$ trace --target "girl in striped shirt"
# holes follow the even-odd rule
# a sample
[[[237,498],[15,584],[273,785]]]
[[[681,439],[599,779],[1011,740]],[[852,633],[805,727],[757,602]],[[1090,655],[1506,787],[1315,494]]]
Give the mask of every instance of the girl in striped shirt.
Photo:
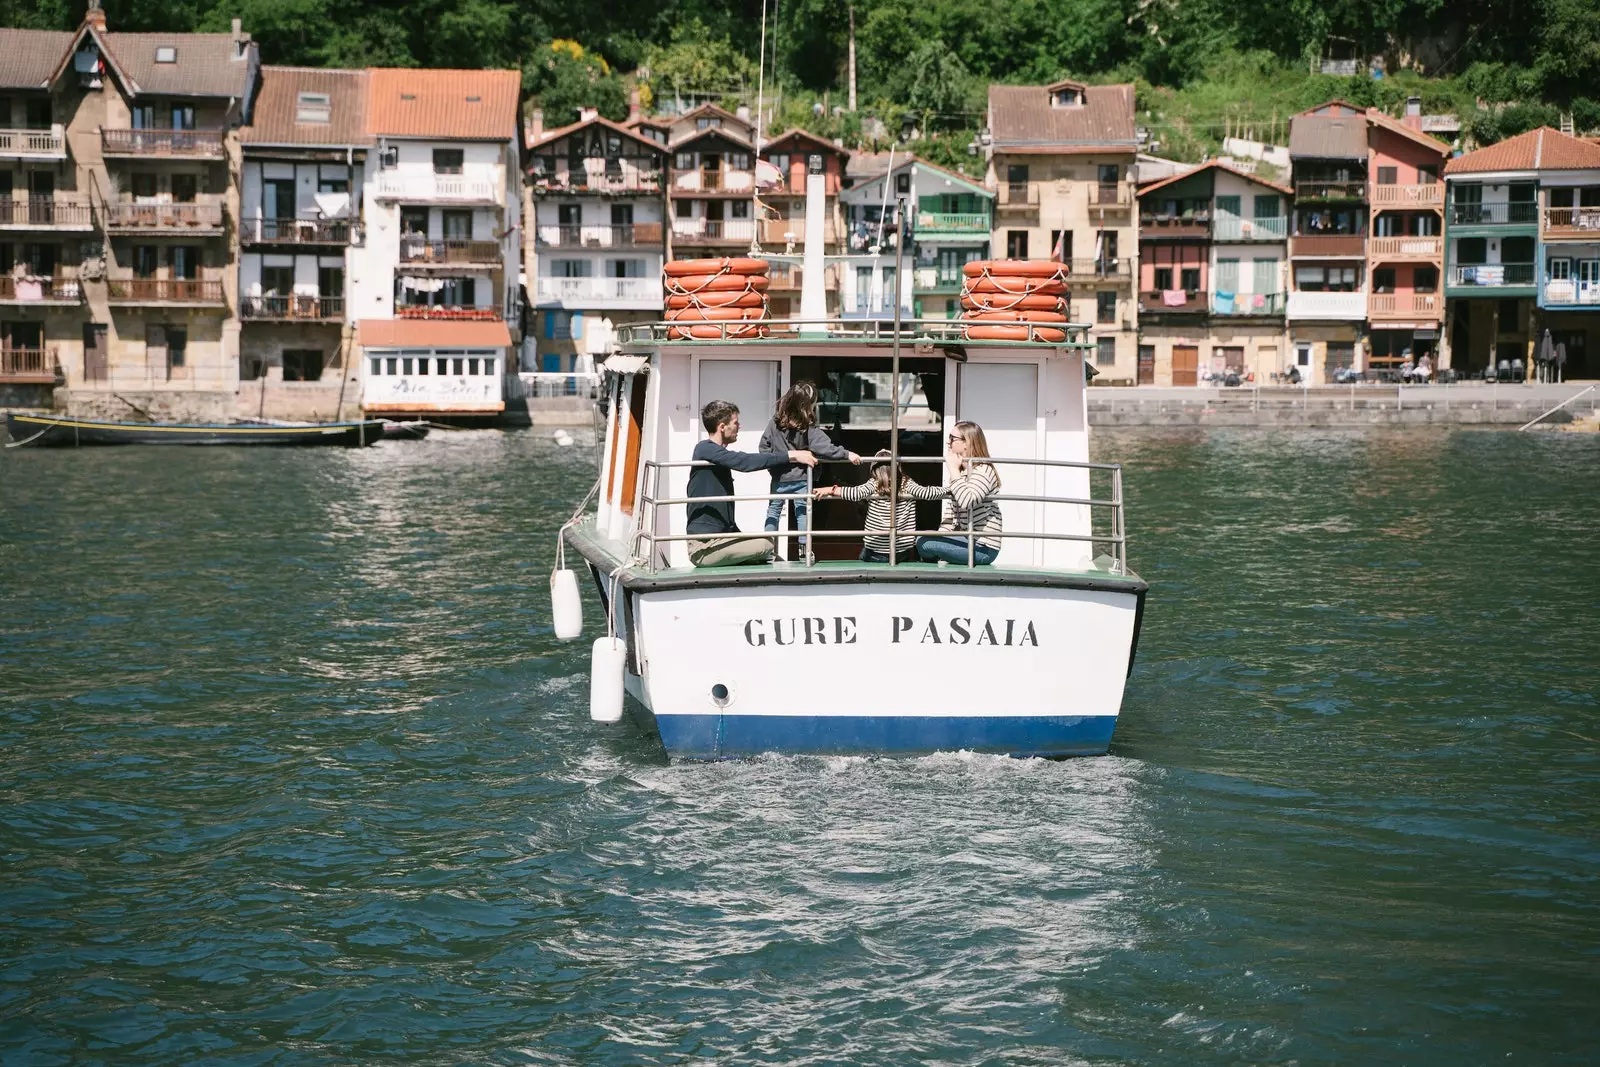
[[[991,458],[982,428],[971,421],[960,421],[950,435],[946,457],[948,498],[939,530],[950,531],[950,535],[918,538],[916,547],[919,558],[925,562],[943,562],[966,566],[969,560],[968,539],[965,535],[969,522],[975,535],[971,549],[971,563],[978,565],[991,565],[998,556],[1002,523],[1000,508],[994,498],[999,492],[1000,478],[993,464],[972,461]]]
[[[891,475],[890,452],[879,451],[873,463],[869,479],[860,485],[848,487],[826,486],[816,490],[817,497],[832,496],[851,501],[868,500],[863,551],[858,558],[863,562],[888,562],[892,510],[896,515],[894,540],[897,561],[911,562],[916,559],[916,537],[910,533],[902,534],[898,531],[914,531],[917,527],[915,501],[942,499],[948,495],[946,488],[921,486],[900,469],[900,486],[897,494],[898,506],[892,509],[890,496]]]

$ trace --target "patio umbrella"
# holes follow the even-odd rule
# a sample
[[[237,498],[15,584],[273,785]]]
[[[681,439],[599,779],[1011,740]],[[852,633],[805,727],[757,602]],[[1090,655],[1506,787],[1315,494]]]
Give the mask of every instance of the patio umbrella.
[[[1554,363],[1556,367],[1557,375],[1557,382],[1560,383],[1564,365],[1567,360],[1567,349],[1565,340],[1556,344],[1554,352]]]
[[[1539,376],[1542,380],[1548,378],[1548,370],[1554,359],[1554,349],[1552,337],[1550,332],[1547,328],[1544,332],[1534,357],[1539,366]]]

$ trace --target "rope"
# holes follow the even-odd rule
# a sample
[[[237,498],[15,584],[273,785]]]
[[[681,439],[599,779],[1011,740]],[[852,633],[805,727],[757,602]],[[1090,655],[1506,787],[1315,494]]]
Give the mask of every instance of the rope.
[[[569,519],[559,528],[557,536],[556,563],[552,570],[551,577],[553,582],[556,573],[565,568],[565,532],[580,522],[589,504],[600,488],[601,480],[598,476],[596,481],[579,504]]]

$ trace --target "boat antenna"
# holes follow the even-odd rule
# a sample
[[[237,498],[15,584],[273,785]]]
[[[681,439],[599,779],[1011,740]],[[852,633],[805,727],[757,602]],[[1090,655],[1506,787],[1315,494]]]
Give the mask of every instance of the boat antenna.
[[[762,0],[761,34],[758,63],[758,99],[753,130],[754,157],[752,161],[752,235],[749,253],[754,257],[761,251],[759,242],[762,206],[759,199],[759,170],[762,141],[764,102],[765,47],[766,41],[767,0]]]
[[[877,237],[875,244],[877,248],[881,248],[884,226],[884,213],[886,208],[894,165],[894,159],[895,147],[891,145],[888,163],[888,169],[884,172],[882,191],[880,197],[880,216],[877,228]]]
[[[894,284],[894,330],[891,373],[890,512],[889,562],[891,566],[897,565],[897,535],[899,523],[900,449],[900,375],[902,304],[899,295],[902,285],[902,270],[904,239],[905,196],[896,196],[895,232],[896,236]]]

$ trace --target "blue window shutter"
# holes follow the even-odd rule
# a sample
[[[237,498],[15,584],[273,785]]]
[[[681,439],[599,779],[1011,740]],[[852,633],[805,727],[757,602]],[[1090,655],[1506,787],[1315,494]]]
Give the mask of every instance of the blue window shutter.
[[[548,311],[542,312],[543,324],[543,335],[546,340],[553,339],[554,331],[553,314]]]
[[[573,311],[571,321],[571,337],[574,341],[582,339],[583,333],[583,313],[580,311]]]

